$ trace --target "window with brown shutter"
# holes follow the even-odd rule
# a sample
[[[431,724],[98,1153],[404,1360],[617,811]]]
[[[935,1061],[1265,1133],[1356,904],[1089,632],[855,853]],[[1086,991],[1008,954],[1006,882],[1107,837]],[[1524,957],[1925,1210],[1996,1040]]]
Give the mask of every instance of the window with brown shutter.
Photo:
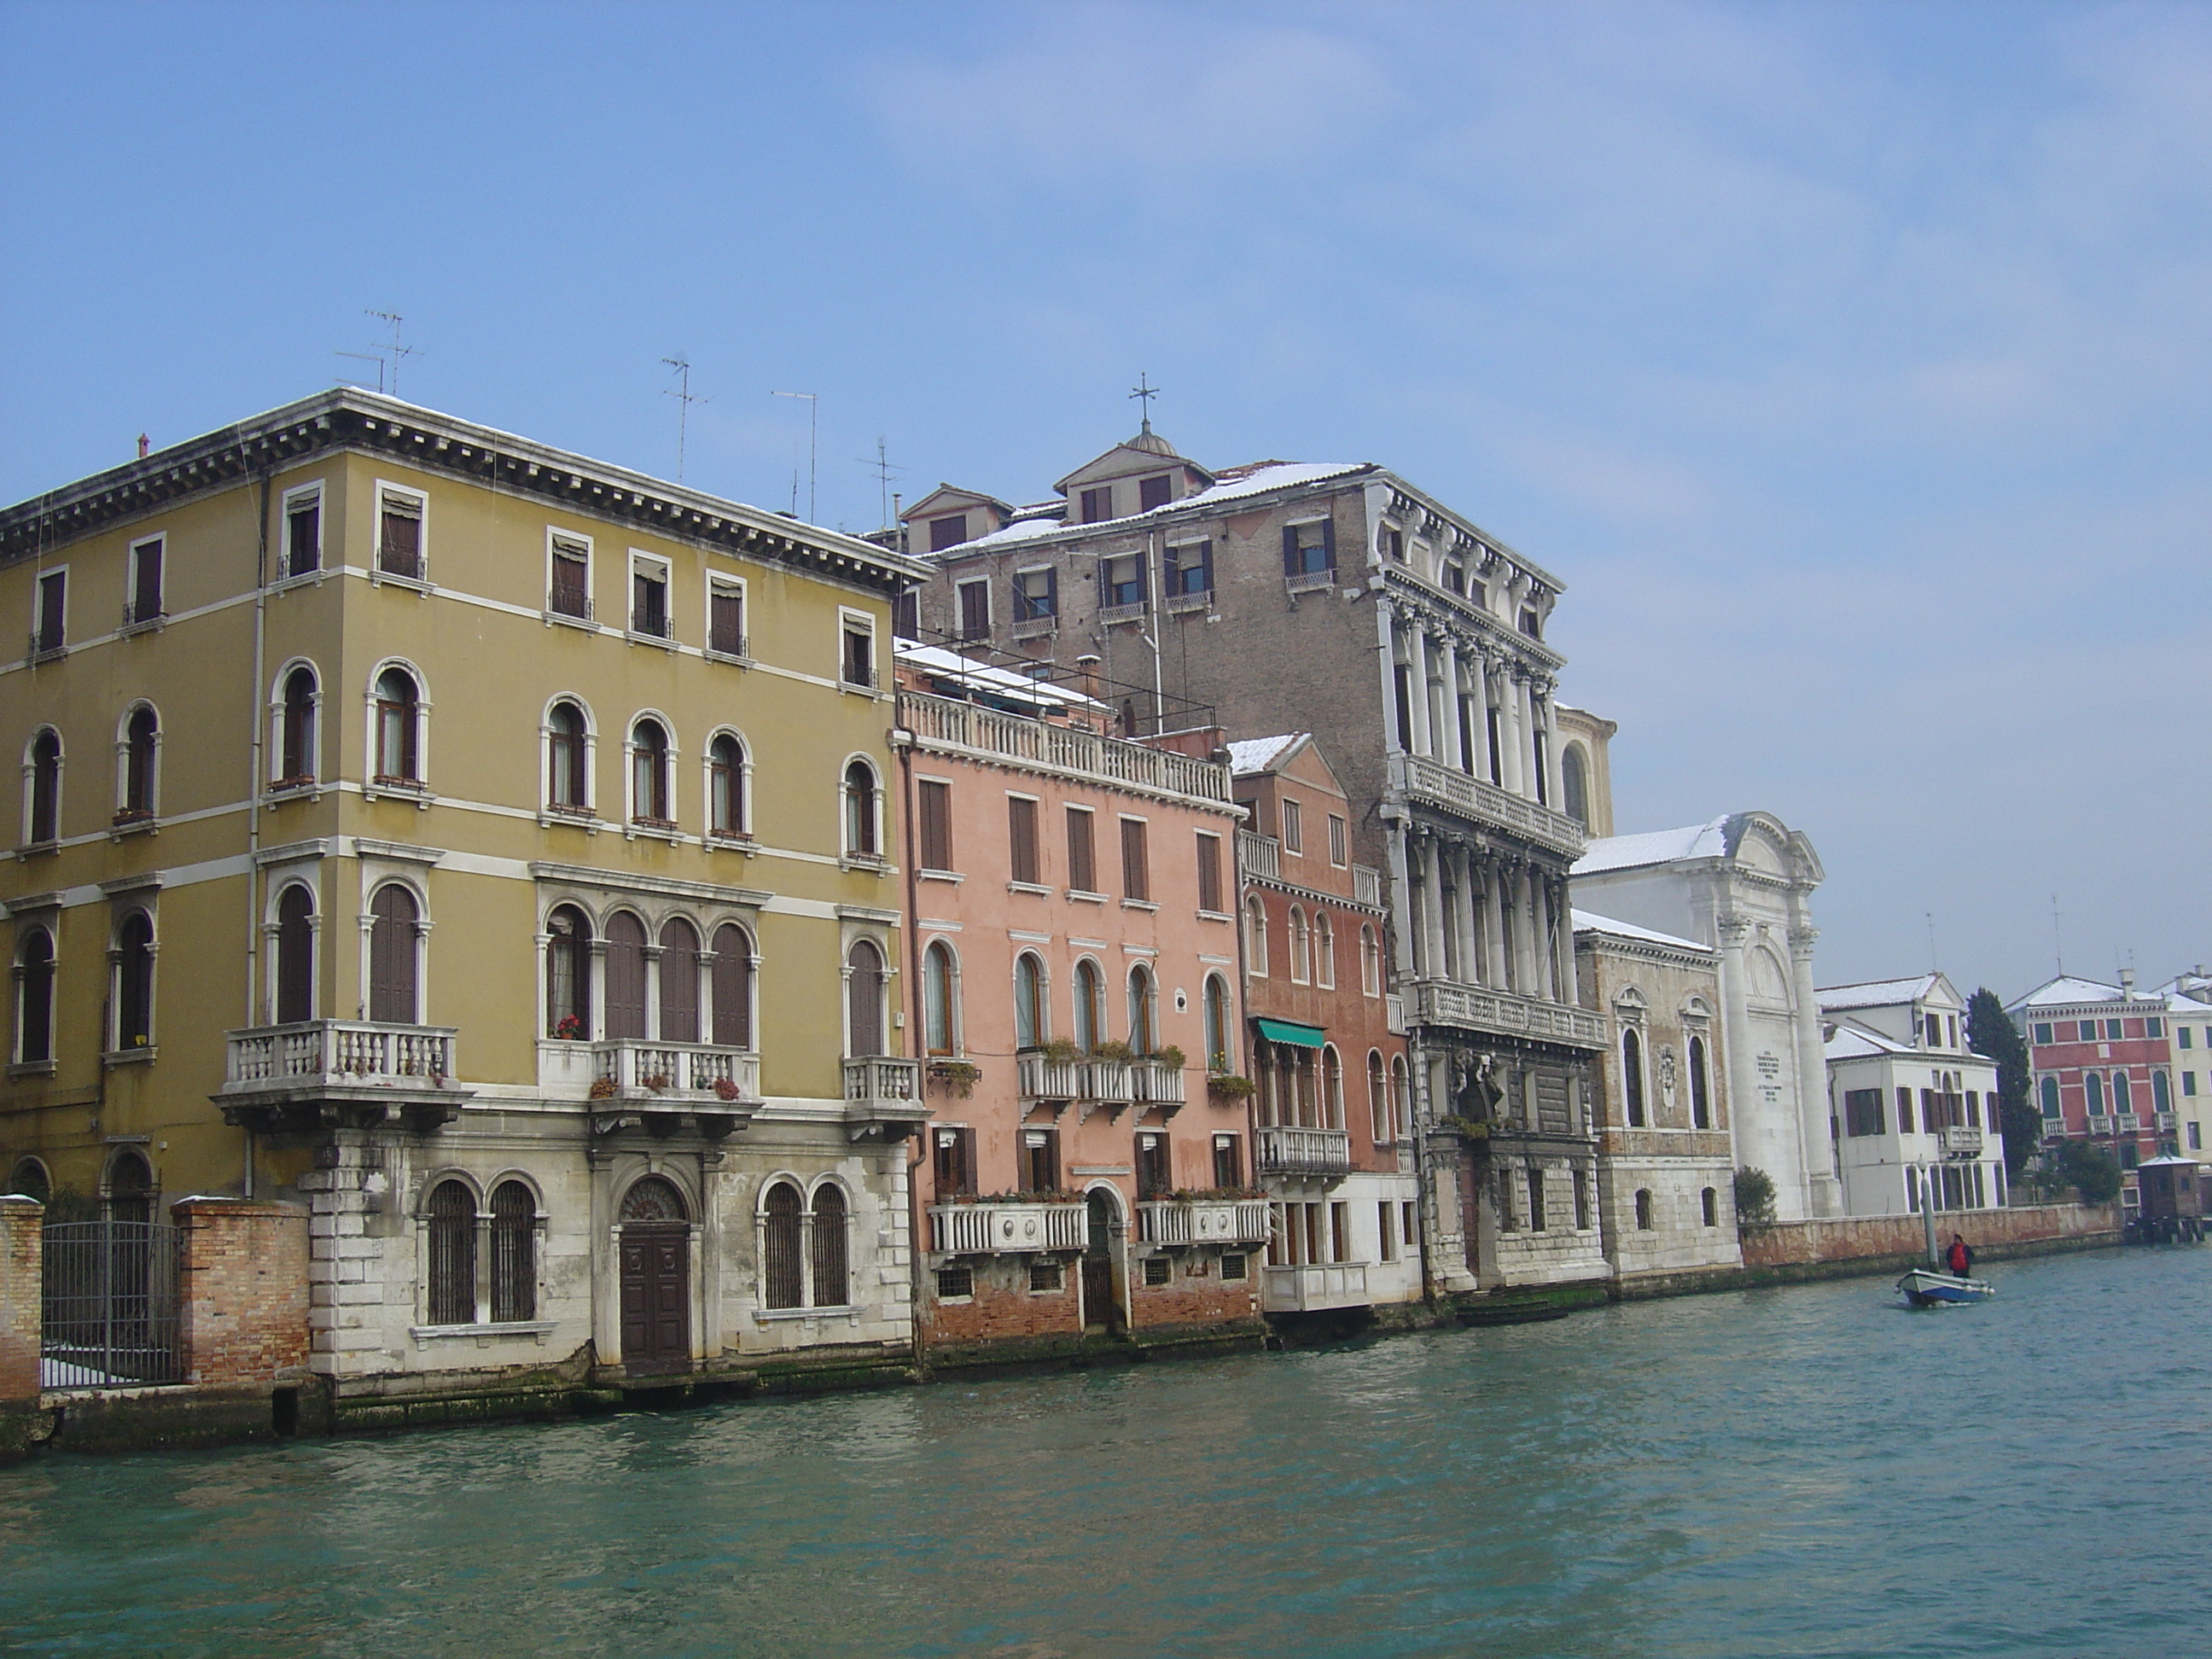
[[[1024,1141],[1022,1170],[1026,1191],[1041,1193],[1058,1191],[1060,1182],[1057,1149],[1057,1131],[1049,1129],[1026,1129],[1022,1133]]]
[[[939,553],[961,544],[968,539],[968,515],[964,513],[935,518],[929,520],[930,548],[932,552]]]
[[[970,1127],[939,1127],[933,1131],[935,1147],[933,1167],[935,1194],[939,1197],[971,1196],[976,1192],[975,1132]]]
[[[1239,1136],[1233,1133],[1216,1133],[1213,1138],[1212,1161],[1214,1186],[1218,1188],[1227,1189],[1240,1188],[1243,1184],[1243,1165]]]
[[[989,594],[989,582],[986,578],[961,582],[957,587],[960,617],[960,637],[964,641],[988,639],[991,631]]]
[[[418,908],[410,892],[398,884],[388,884],[375,892],[371,905],[369,1018],[379,1023],[411,1024],[418,1022],[416,969]]]
[[[33,649],[41,653],[61,649],[64,642],[67,580],[66,571],[54,571],[40,576],[38,585],[38,610]]]
[[[1221,872],[1221,837],[1213,834],[1200,833],[1196,838],[1198,872],[1198,905],[1201,910],[1220,914],[1224,908]]]
[[[1168,504],[1172,499],[1172,478],[1169,474],[1141,479],[1140,483],[1140,511],[1148,511]]]
[[[1150,901],[1150,893],[1146,822],[1138,819],[1124,818],[1121,821],[1123,895],[1124,899],[1143,902]]]
[[[711,971],[712,1040],[716,1046],[742,1049],[752,1048],[752,947],[750,937],[735,924],[725,923],[714,934],[714,959]]]
[[[611,1039],[642,1039],[646,1035],[646,933],[642,922],[631,912],[619,910],[607,920],[604,966],[605,1004],[605,1036]]]
[[[320,495],[319,490],[291,498],[286,510],[286,543],[284,572],[290,577],[313,573],[320,568]]]
[[[1137,1136],[1136,1175],[1139,1199],[1143,1200],[1164,1196],[1173,1189],[1171,1150],[1167,1134],[1156,1133],[1141,1133]]]
[[[421,580],[422,568],[422,503],[421,499],[387,493],[380,498],[379,568],[384,574],[409,580]]]
[[[1033,885],[1042,882],[1036,821],[1036,801],[1024,797],[1008,797],[1011,881]]]
[[[720,655],[743,658],[749,654],[744,611],[744,596],[741,589],[716,582],[710,589],[708,649]]]
[[[556,538],[552,549],[549,608],[556,614],[585,620],[592,616],[588,576],[588,550],[583,544]]]
[[[923,869],[948,872],[954,867],[951,836],[951,785],[945,781],[922,781],[917,786],[921,861]]]
[[[1070,889],[1080,892],[1097,892],[1093,832],[1093,813],[1087,809],[1071,807],[1066,810],[1067,853],[1067,883]]]
[[[132,550],[132,595],[128,621],[133,624],[154,621],[163,614],[163,573],[165,538],[157,537],[137,544]]]
[[[289,1024],[313,1019],[313,904],[308,888],[295,883],[287,887],[278,900],[276,943],[276,1021],[279,1024]]]
[[[670,637],[671,625],[668,602],[668,585],[666,567],[641,563],[633,567],[631,632],[655,638]]]
[[[1104,521],[1112,519],[1112,486],[1109,484],[1082,491],[1080,496],[1081,522],[1087,524]]]

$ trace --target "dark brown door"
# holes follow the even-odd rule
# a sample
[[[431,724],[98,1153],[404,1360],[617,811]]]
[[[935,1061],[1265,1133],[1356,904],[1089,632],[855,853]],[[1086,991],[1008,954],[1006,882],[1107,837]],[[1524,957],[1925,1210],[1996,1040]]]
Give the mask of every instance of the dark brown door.
[[[681,1223],[629,1223],[623,1229],[620,1246],[622,1343],[622,1362],[630,1373],[684,1369],[690,1359],[688,1308],[688,1227]]]
[[[1081,1267],[1082,1314],[1087,1328],[1111,1328],[1120,1323],[1113,1283],[1111,1230],[1115,1213],[1109,1200],[1094,1189],[1088,1200],[1088,1240]]]

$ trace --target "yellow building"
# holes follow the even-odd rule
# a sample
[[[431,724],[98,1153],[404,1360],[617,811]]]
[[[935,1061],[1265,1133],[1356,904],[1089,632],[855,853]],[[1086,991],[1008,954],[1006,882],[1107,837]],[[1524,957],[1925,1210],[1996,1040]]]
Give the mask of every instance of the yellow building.
[[[923,1113],[894,1013],[900,915],[887,812],[890,605],[920,566],[898,553],[361,391],[337,389],[69,485],[0,514],[0,612],[24,629],[0,664],[0,729],[22,757],[15,853],[2,878],[14,971],[0,1162],[9,1185],[155,1221],[186,1193],[297,1197],[312,1207],[314,1357],[340,1409],[536,1370],[610,1380],[754,1365],[799,1349],[848,1361],[906,1353],[911,1336],[906,1136]]]

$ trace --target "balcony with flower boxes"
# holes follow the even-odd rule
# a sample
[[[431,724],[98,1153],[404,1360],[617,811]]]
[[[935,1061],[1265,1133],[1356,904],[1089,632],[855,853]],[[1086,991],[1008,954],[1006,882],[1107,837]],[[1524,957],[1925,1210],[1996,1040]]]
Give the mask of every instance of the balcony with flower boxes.
[[[476,1091],[452,1081],[457,1029],[351,1020],[308,1020],[231,1031],[226,1034],[226,1077],[217,1100],[228,1121],[263,1133],[324,1125],[334,1115],[362,1122],[380,1122],[397,1114],[421,1130],[451,1121]]]
[[[1352,1172],[1347,1130],[1295,1126],[1260,1126],[1255,1137],[1257,1169],[1263,1175],[1336,1176]]]
[[[917,1060],[887,1056],[861,1056],[843,1060],[845,1117],[851,1139],[886,1141],[903,1139],[932,1115],[923,1097],[920,1063]]]
[[[1078,1058],[1059,1057],[1040,1048],[1017,1054],[1018,1091],[1024,1108],[1042,1103],[1063,1103],[1085,1097],[1087,1066]]]
[[[1259,1245],[1266,1243],[1270,1230],[1270,1206],[1265,1199],[1188,1199],[1142,1200],[1136,1205],[1143,1242],[1160,1247]]]
[[[1131,1066],[1135,1090],[1135,1103],[1140,1108],[1159,1107],[1163,1121],[1175,1115],[1187,1101],[1187,1081],[1182,1066],[1156,1059],[1139,1059]]]
[[[1299,1313],[1368,1306],[1371,1300],[1367,1285],[1366,1264],[1357,1262],[1265,1267],[1263,1277],[1263,1310],[1268,1313]]]
[[[1088,1206],[1079,1197],[1061,1200],[1024,1198],[1003,1200],[935,1204],[929,1206],[934,1250],[945,1255],[981,1255],[1083,1250],[1088,1244]]]

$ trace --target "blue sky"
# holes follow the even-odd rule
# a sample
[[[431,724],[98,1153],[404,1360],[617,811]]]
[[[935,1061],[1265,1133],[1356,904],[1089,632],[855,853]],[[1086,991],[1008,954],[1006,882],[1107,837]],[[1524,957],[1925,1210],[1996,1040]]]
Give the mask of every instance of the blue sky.
[[[1159,428],[1201,461],[1376,459],[1402,471],[1561,576],[1567,696],[1616,719],[1615,800],[1624,831],[1764,806],[1812,835],[1829,873],[1817,905],[1823,982],[1917,970],[1936,951],[1954,978],[2014,994],[2050,971],[2056,891],[2070,970],[2167,972],[2212,955],[2207,617],[2212,611],[2212,8],[2146,5],[0,5],[0,499],[13,499],[283,402],[356,369],[379,308],[407,316],[404,396],[623,464],[672,473],[677,428],[664,356],[695,364],[689,482],[780,507],[806,467],[806,409],[771,389],[819,393],[819,519],[858,530],[878,521],[873,446],[882,437],[909,496],[945,477],[1027,499],[1135,424],[1125,391],[1149,372]]]

